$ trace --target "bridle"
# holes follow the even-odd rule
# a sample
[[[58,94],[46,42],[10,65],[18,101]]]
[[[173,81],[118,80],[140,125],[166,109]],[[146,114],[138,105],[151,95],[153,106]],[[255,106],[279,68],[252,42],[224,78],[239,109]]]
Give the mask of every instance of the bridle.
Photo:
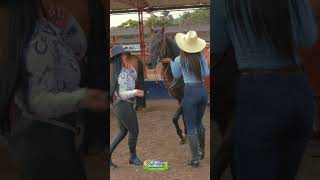
[[[165,75],[168,71],[170,65],[168,63],[167,66],[165,69],[163,69],[161,73],[163,78],[166,83],[165,83],[169,92],[177,85],[178,82],[175,78],[169,85],[169,81],[167,80]],[[159,54],[157,58],[157,63],[159,63],[161,59],[165,56],[167,52],[166,53],[167,47],[167,36],[168,35],[164,34],[163,39],[162,47]]]
[[[166,50],[167,48],[167,36],[164,32],[163,37],[162,43],[160,51],[158,55],[150,54],[148,55],[152,55],[151,56],[156,58],[156,63],[155,63],[156,65],[160,63],[161,59],[164,58],[167,52]],[[167,73],[169,66],[167,66],[167,68],[163,71],[161,72],[162,76],[166,82],[166,79],[164,75],[166,73]],[[154,72],[154,74],[157,74],[157,71],[155,67]]]
[[[166,77],[167,71],[168,73],[169,67],[170,65],[168,64],[166,68],[162,68],[161,75],[162,76],[165,83],[165,85],[169,91],[169,92],[176,88],[178,84],[179,84],[181,80],[173,79],[173,81],[169,83],[168,79]],[[168,44],[167,40],[167,36],[168,35],[164,34],[163,35],[162,45],[159,54],[157,56],[152,54],[150,54],[151,56],[156,57],[157,61],[156,62],[157,65],[161,60],[161,59],[165,57],[167,53]],[[155,74],[157,74],[157,71],[155,67]]]
[[[154,64],[158,64],[160,61],[165,55],[166,54],[167,42],[166,40],[167,36],[168,35],[164,34],[162,42],[162,45],[160,51],[158,55],[150,54],[149,55],[149,56],[156,57],[156,63]]]
[[[166,53],[167,45],[167,36],[164,32],[163,37],[162,46],[159,54],[157,58],[157,64],[159,63],[161,59],[165,57]],[[167,66],[162,72],[162,77],[163,77],[165,82],[167,82],[169,81],[166,81],[166,77],[165,75],[167,72],[169,68],[169,65],[167,65]]]

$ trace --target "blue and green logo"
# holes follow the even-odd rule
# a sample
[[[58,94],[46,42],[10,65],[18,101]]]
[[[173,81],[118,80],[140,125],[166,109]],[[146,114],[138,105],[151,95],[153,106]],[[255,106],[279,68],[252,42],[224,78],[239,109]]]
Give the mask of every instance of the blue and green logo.
[[[144,162],[144,167],[143,165],[144,170],[153,171],[165,171],[169,169],[168,162],[165,162],[161,160],[147,160],[145,161]]]

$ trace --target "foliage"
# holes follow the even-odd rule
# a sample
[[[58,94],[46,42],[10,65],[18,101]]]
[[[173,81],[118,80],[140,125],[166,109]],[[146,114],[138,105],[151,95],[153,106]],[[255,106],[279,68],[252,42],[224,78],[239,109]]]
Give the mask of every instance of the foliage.
[[[129,20],[125,22],[118,26],[118,28],[124,29],[127,28],[138,28],[139,26],[139,22],[131,19],[129,19]]]
[[[145,22],[144,20],[144,25],[147,27],[151,27],[172,26],[176,25],[197,24],[206,24],[210,23],[210,13],[209,9],[196,9],[198,10],[184,12],[180,17],[176,18],[174,18],[171,14],[170,16],[170,11],[163,11],[160,16],[151,15]],[[139,26],[139,22],[135,20],[129,20],[127,21],[118,26],[117,28],[125,29],[126,28],[138,28]]]

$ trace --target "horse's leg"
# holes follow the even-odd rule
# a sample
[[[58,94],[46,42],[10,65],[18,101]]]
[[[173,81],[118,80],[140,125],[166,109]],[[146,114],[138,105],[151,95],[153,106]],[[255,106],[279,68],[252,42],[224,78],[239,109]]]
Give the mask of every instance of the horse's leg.
[[[178,121],[180,116],[182,113],[182,103],[180,103],[179,107],[176,112],[172,120],[174,125],[175,125],[176,130],[178,135],[180,138],[180,144],[184,144],[185,143],[185,139],[183,135],[182,130],[180,129]]]
[[[182,118],[184,126],[185,135],[187,136],[188,132],[187,134],[187,131],[186,125],[183,113],[183,105],[182,108]]]
[[[184,125],[184,128],[185,136],[181,143],[184,144],[188,133],[187,134],[187,129],[184,117],[183,110],[183,108],[182,101],[180,107],[181,105],[181,112],[180,112],[182,116],[182,120]]]
[[[184,130],[186,137],[187,135],[188,134],[186,125],[183,113],[183,106],[182,107],[182,111],[181,111],[183,123],[184,125]],[[179,104],[183,105],[182,104],[183,104],[182,101],[183,103],[183,98],[182,98],[184,95],[184,91],[182,91],[184,90],[180,91],[181,95],[181,99],[179,100]]]

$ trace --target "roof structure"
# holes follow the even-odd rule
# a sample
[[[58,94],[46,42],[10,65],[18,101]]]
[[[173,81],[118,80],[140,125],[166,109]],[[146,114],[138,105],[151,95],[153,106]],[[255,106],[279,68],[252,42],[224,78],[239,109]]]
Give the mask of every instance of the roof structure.
[[[186,32],[192,29],[193,30],[197,32],[209,32],[210,30],[210,26],[207,24],[199,24],[201,25],[191,26],[167,26],[165,30],[168,33]],[[139,35],[139,30],[136,28],[121,29],[117,28],[111,28],[110,31],[110,36],[120,36],[135,35]],[[149,34],[150,32],[150,28],[145,28],[144,30],[144,34]]]
[[[145,32],[143,22],[143,12],[147,12],[150,13],[154,11],[164,10],[183,9],[193,8],[210,7],[210,0],[110,0],[110,12],[111,14],[118,13],[122,13],[137,12],[139,17],[139,31],[140,45],[142,62],[146,60],[146,48],[144,36]]]
[[[210,3],[210,0],[110,0],[110,13],[114,13],[135,12],[143,10],[145,12],[158,10],[175,9],[198,8],[203,7],[209,7]]]

